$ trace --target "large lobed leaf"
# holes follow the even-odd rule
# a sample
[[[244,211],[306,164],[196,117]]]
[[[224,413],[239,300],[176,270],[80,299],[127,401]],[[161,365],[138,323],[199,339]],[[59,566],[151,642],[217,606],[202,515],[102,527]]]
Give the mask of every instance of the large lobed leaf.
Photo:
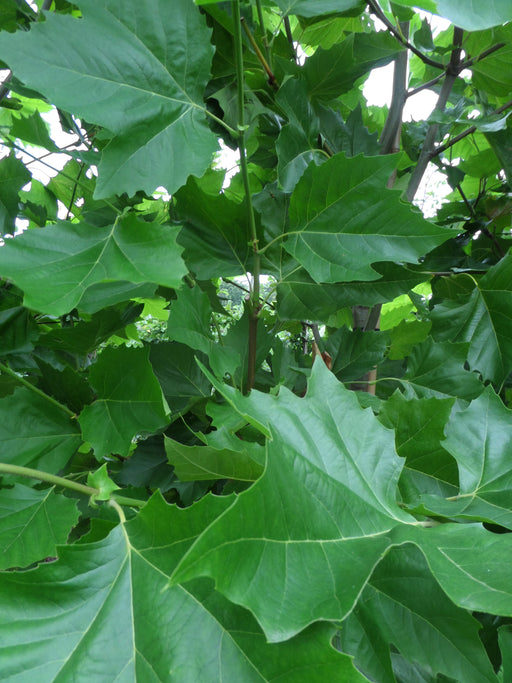
[[[153,282],[170,287],[180,287],[182,278],[187,272],[181,257],[181,248],[176,244],[177,228],[142,222],[131,215],[117,221],[111,226],[100,227],[64,222],[39,230],[28,231],[6,242],[0,251],[0,275],[14,281],[25,293],[24,303],[28,307],[54,315],[62,315],[77,307],[90,288],[106,281],[126,281],[134,283]],[[103,300],[102,305],[109,303]]]
[[[217,148],[217,139],[207,126],[203,95],[209,77],[213,50],[210,41],[211,34],[197,8],[188,0],[154,0],[150,2],[103,0],[77,0],[83,16],[80,20],[68,15],[47,14],[45,22],[32,24],[31,31],[0,35],[0,52],[17,77],[47,97],[56,105],[110,130],[115,136],[103,153],[96,192],[97,198],[125,192],[132,194],[141,189],[151,194],[158,185],[164,185],[172,193],[182,185],[190,174],[202,175]]]
[[[167,587],[168,578],[182,554],[193,541],[231,502],[230,498],[207,498],[186,511],[169,507],[157,493],[135,520],[117,527],[103,540],[62,548],[60,561],[23,574],[0,574],[0,674],[3,680],[52,682],[57,681],[176,681],[180,683],[195,683],[202,680],[248,681],[262,683],[269,680],[353,683],[361,683],[366,679],[354,669],[350,657],[336,652],[328,643],[334,632],[326,625],[316,625],[292,644],[268,645],[251,615],[229,603],[204,582],[196,582],[186,587]],[[41,647],[52,656],[40,657]]]
[[[369,158],[361,156],[346,158],[344,154],[337,154],[318,168],[311,164],[297,185],[291,199],[289,233],[285,249],[301,263],[315,281],[329,283],[357,280],[370,281],[378,279],[379,273],[370,265],[376,262],[393,261],[417,262],[419,257],[452,237],[451,232],[430,223],[400,200],[398,192],[385,189],[385,185],[395,166],[397,160],[391,155]]]
[[[475,31],[499,25],[512,20],[512,7],[509,0],[490,0],[482,4],[479,0],[466,0],[462,3],[458,0],[396,0],[396,4],[411,7],[416,7],[439,15],[449,20],[456,25],[469,31]]]

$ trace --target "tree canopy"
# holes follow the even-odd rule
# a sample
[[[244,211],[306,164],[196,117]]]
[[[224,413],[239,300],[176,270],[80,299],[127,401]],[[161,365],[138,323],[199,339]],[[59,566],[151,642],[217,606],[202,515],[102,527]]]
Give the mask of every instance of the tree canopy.
[[[0,139],[0,679],[8,681],[258,681],[375,683],[507,682],[512,676],[512,419],[512,222],[512,1],[406,0],[124,0],[0,1]],[[368,106],[362,89],[371,72],[385,65],[394,71],[389,107]],[[448,184],[451,191],[432,217],[423,211],[426,169]],[[433,113],[405,122],[404,105],[427,90],[437,99]],[[234,176],[219,164],[219,151],[228,147],[237,160]],[[52,170],[46,183],[33,176],[34,163]],[[72,140],[65,146],[50,119]]]

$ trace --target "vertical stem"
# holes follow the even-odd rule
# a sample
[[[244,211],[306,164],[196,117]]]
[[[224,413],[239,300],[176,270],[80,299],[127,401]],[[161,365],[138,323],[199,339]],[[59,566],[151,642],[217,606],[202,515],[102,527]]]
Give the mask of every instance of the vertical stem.
[[[271,68],[271,54],[266,32],[264,21],[262,8],[261,4],[261,0],[256,0],[256,4],[259,24],[260,28],[261,38],[265,51],[266,59]]]
[[[435,109],[439,111],[444,111],[454,84],[459,72],[461,60],[461,50],[463,30],[454,26],[454,38],[453,36],[454,48],[447,69],[445,79],[443,83]],[[407,190],[407,197],[411,203],[416,194],[431,157],[437,137],[439,124],[432,124],[427,131],[418,162],[412,174]]]
[[[403,110],[406,99],[408,75],[408,50],[400,53],[394,61],[392,96],[387,118],[379,141],[381,145],[381,154],[389,154],[399,151]],[[353,307],[352,311],[354,323],[354,328],[359,328],[366,331],[379,329],[382,304],[378,304],[370,308],[359,306]],[[350,389],[357,391],[364,391],[371,394],[375,394],[376,388],[375,381],[377,377],[377,369],[373,368],[357,382],[351,384]],[[406,41],[409,36],[409,22],[400,22],[400,30]],[[386,186],[391,189],[396,179],[396,170],[388,180]]]
[[[240,8],[240,0],[232,0],[232,11],[234,26],[235,57],[237,76],[238,130],[238,145],[240,157],[240,165],[245,194],[245,198],[247,209],[247,215],[253,251],[253,257],[252,280],[250,298],[249,340],[248,357],[248,371],[246,391],[250,391],[254,385],[256,366],[257,328],[260,305],[260,257],[258,249],[258,240],[254,213],[252,202],[245,145],[244,84],[243,53]]]

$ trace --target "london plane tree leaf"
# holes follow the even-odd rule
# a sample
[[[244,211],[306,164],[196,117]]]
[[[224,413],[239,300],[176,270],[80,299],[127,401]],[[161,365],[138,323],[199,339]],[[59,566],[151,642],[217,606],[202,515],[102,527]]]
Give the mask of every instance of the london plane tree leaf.
[[[99,676],[105,680],[142,681],[165,681],[173,679],[182,683],[196,683],[206,670],[209,678],[263,683],[278,677],[290,681],[299,674],[316,683],[330,680],[342,683],[362,683],[366,679],[354,669],[350,657],[337,652],[330,646],[331,628],[320,625],[303,634],[294,645],[268,645],[251,615],[213,594],[210,587],[200,582],[186,587],[176,586],[166,589],[168,578],[180,556],[198,534],[230,504],[230,498],[206,498],[188,511],[170,508],[157,493],[136,520],[115,528],[105,540],[60,549],[61,558],[58,562],[18,576],[7,573],[0,576],[0,673],[3,680],[37,680],[43,683],[60,680],[84,681]],[[38,656],[39,648],[51,643],[52,656],[41,661]],[[189,656],[188,647],[192,638],[198,648],[192,661]],[[20,595],[14,603],[11,599],[13,591]]]
[[[132,217],[125,217],[110,226],[100,228],[83,223],[77,224],[63,222],[40,231],[30,231],[9,240],[0,252],[0,274],[13,280],[25,293],[24,303],[27,307],[57,315],[65,314],[80,304],[81,299],[89,288],[104,281],[127,281],[135,283],[153,282],[171,287],[179,287],[186,270],[180,255],[182,250],[176,243],[177,228],[143,223]]]
[[[401,261],[416,263],[419,257],[452,237],[450,231],[433,225],[401,201],[398,192],[384,189],[397,161],[391,156],[368,158],[360,156],[348,158],[339,153],[318,167],[311,165],[299,181],[291,198],[289,231],[285,249],[301,263],[315,281],[329,283],[356,280],[366,281],[377,280],[380,274],[370,265],[379,261]],[[373,198],[371,204],[366,200],[369,195]]]
[[[172,193],[182,185],[190,174],[203,175],[218,145],[216,137],[208,128],[202,94],[209,76],[213,51],[204,19],[189,0],[159,0],[148,3],[129,0],[120,4],[111,0],[77,0],[83,15],[81,19],[48,12],[45,22],[33,24],[30,31],[10,35],[3,32],[0,38],[1,56],[25,83],[43,94],[56,104],[110,130],[114,137],[103,153],[95,195],[100,198],[123,193],[133,194],[140,188],[150,193],[162,184]]]
[[[0,229],[0,505],[0,680],[33,682],[264,683],[505,683],[511,675],[512,566],[511,437],[511,145],[511,0],[230,0],[85,0],[32,3],[0,0]],[[390,106],[369,106],[367,97],[384,64],[394,71]],[[429,158],[454,191],[437,207],[437,179],[422,166]],[[436,32],[422,10],[436,12],[455,23]],[[420,101],[426,91],[437,100],[434,129]],[[364,307],[373,307],[367,324],[357,317]],[[405,100],[414,120],[401,121]]]

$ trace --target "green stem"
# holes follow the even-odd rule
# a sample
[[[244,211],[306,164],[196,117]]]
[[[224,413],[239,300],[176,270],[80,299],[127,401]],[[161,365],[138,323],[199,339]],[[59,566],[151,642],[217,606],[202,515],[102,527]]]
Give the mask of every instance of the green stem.
[[[74,418],[76,417],[75,413],[66,406],[62,404],[36,387],[27,380],[19,375],[10,368],[2,363],[0,363],[0,371],[8,375],[29,389],[57,407],[66,413],[69,417]]]
[[[55,475],[41,471],[21,466],[4,463],[0,463],[0,474],[8,474],[35,479],[58,486],[79,492],[88,496],[97,495],[101,492],[98,489]]]
[[[38,470],[21,466],[4,463],[0,463],[0,474],[6,474],[34,479],[81,493],[88,496],[98,495],[100,492],[98,489],[55,475]],[[146,501],[141,500],[119,495],[113,493],[111,499],[117,504],[132,507],[142,508],[146,503]]]
[[[256,4],[260,28],[261,38],[265,51],[267,63],[271,66],[271,56],[270,47],[267,38],[262,8],[261,4],[261,0],[256,0]]]
[[[239,132],[238,145],[240,156],[240,167],[244,187],[249,227],[253,251],[253,261],[251,293],[251,310],[249,324],[248,375],[246,391],[250,391],[254,384],[256,364],[256,346],[258,317],[260,302],[260,254],[258,248],[258,240],[255,219],[252,203],[248,169],[245,145],[244,90],[244,78],[242,32],[240,10],[240,0],[232,0],[232,11],[234,26],[235,60],[236,61],[237,81],[238,127]]]

